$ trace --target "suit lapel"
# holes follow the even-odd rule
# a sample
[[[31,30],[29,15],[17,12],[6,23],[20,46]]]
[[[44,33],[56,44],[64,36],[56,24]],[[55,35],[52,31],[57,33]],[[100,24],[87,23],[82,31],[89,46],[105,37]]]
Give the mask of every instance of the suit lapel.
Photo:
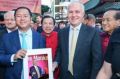
[[[5,29],[4,33],[8,33],[7,29]]]
[[[64,34],[62,35],[65,35],[61,38],[64,38],[64,47],[67,55],[66,56],[67,60],[69,57],[69,31],[70,27],[67,27],[65,30]]]
[[[13,34],[12,32],[12,38],[11,42],[14,43],[15,48],[18,50],[21,48],[19,36],[18,31],[17,29],[16,32],[15,30]]]
[[[32,31],[32,49],[36,48],[35,47],[36,42],[35,39],[36,41],[35,36],[33,30]]]
[[[36,46],[38,45],[38,40],[39,40],[36,35],[34,30],[32,30],[32,49],[37,48]]]
[[[85,27],[82,23],[81,29],[80,29],[77,41],[75,52],[75,55],[77,55],[77,52],[78,54],[80,47],[81,49],[84,42],[85,39],[84,39],[86,35],[86,31],[87,32]]]

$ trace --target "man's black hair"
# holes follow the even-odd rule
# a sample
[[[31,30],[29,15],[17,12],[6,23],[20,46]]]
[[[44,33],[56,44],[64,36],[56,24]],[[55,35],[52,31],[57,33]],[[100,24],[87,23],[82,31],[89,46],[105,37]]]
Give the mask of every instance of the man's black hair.
[[[15,16],[17,11],[20,9],[24,9],[28,10],[28,11],[30,15],[30,17],[32,17],[32,13],[30,9],[26,7],[19,7],[16,9],[15,10],[14,16]]]

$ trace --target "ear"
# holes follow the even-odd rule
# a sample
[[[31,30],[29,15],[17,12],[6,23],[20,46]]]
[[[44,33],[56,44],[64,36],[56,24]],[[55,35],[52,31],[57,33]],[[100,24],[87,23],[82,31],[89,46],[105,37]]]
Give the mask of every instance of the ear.
[[[31,16],[31,20],[32,22],[32,18]]]

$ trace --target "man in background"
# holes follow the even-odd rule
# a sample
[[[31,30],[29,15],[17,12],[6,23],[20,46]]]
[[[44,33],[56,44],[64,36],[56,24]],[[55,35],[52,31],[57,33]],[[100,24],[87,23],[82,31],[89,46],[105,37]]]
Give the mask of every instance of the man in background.
[[[98,27],[96,24],[96,17],[92,14],[85,14],[84,20],[84,24],[86,24],[86,25],[94,28],[100,32],[102,32],[101,27]]]
[[[41,33],[42,31],[43,33],[42,24],[41,26],[42,15],[38,15],[36,18],[37,28],[37,32]]]
[[[9,33],[17,29],[17,28],[14,16],[14,11],[9,11],[5,13],[4,16],[4,20],[5,26],[6,28],[0,32],[0,45],[2,41],[1,40],[3,35],[7,33]],[[4,79],[5,73],[5,69],[6,67],[5,66],[0,64],[0,79]]]
[[[88,26],[95,27],[96,19],[94,15],[92,14],[86,14],[84,20],[86,25]]]
[[[2,35],[6,34],[4,33],[9,33],[17,29],[17,28],[14,16],[14,11],[9,11],[5,13],[4,16],[4,20],[5,28],[1,31],[0,32],[0,37],[2,37]]]

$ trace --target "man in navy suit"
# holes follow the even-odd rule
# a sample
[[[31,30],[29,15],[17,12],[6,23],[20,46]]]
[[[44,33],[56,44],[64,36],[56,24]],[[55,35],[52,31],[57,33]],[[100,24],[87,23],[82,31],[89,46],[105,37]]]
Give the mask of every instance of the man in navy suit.
[[[0,38],[2,38],[2,36],[7,33],[9,33],[17,29],[16,22],[15,22],[15,18],[14,18],[14,11],[9,11],[4,14],[4,23],[5,23],[5,26],[4,26],[5,28],[3,28],[2,30],[0,30]],[[1,39],[0,39],[1,40]],[[1,41],[0,42],[1,42]]]
[[[29,75],[30,75],[32,79],[40,79],[45,73],[43,69],[37,65],[37,59],[33,59],[33,66],[30,67],[30,70]]]
[[[79,2],[72,2],[74,3],[70,3],[70,5],[68,7],[68,18],[70,25],[70,26],[60,30],[58,34],[59,41],[57,54],[56,59],[56,60],[53,64],[53,71],[59,64],[60,68],[60,79],[96,79],[96,76],[101,66],[102,62],[102,55],[101,48],[100,37],[98,31],[93,28],[87,26],[83,24],[82,23],[84,19],[84,15],[85,13],[83,4],[82,4]]]
[[[7,33],[9,33],[17,29],[15,20],[14,15],[14,11],[9,11],[4,14],[4,18],[5,28],[2,30],[0,30],[0,45],[2,41],[1,40],[2,36]],[[5,71],[5,67],[6,69],[5,65],[0,64],[0,79],[4,79]]]
[[[2,39],[2,44],[0,46],[0,64],[6,65],[7,66],[6,70],[5,79],[22,79],[22,75],[23,63],[23,59],[25,56],[27,52],[26,50],[27,49],[31,49],[42,48],[45,46],[44,42],[44,38],[38,33],[32,29],[31,28],[30,24],[31,24],[32,17],[32,13],[31,12],[28,8],[24,7],[20,7],[15,10],[15,14],[14,14],[17,27],[18,27],[18,30],[16,30],[10,33],[4,35]],[[21,49],[24,44],[22,38],[23,40],[23,34],[25,34],[24,40],[26,41],[26,49]]]

